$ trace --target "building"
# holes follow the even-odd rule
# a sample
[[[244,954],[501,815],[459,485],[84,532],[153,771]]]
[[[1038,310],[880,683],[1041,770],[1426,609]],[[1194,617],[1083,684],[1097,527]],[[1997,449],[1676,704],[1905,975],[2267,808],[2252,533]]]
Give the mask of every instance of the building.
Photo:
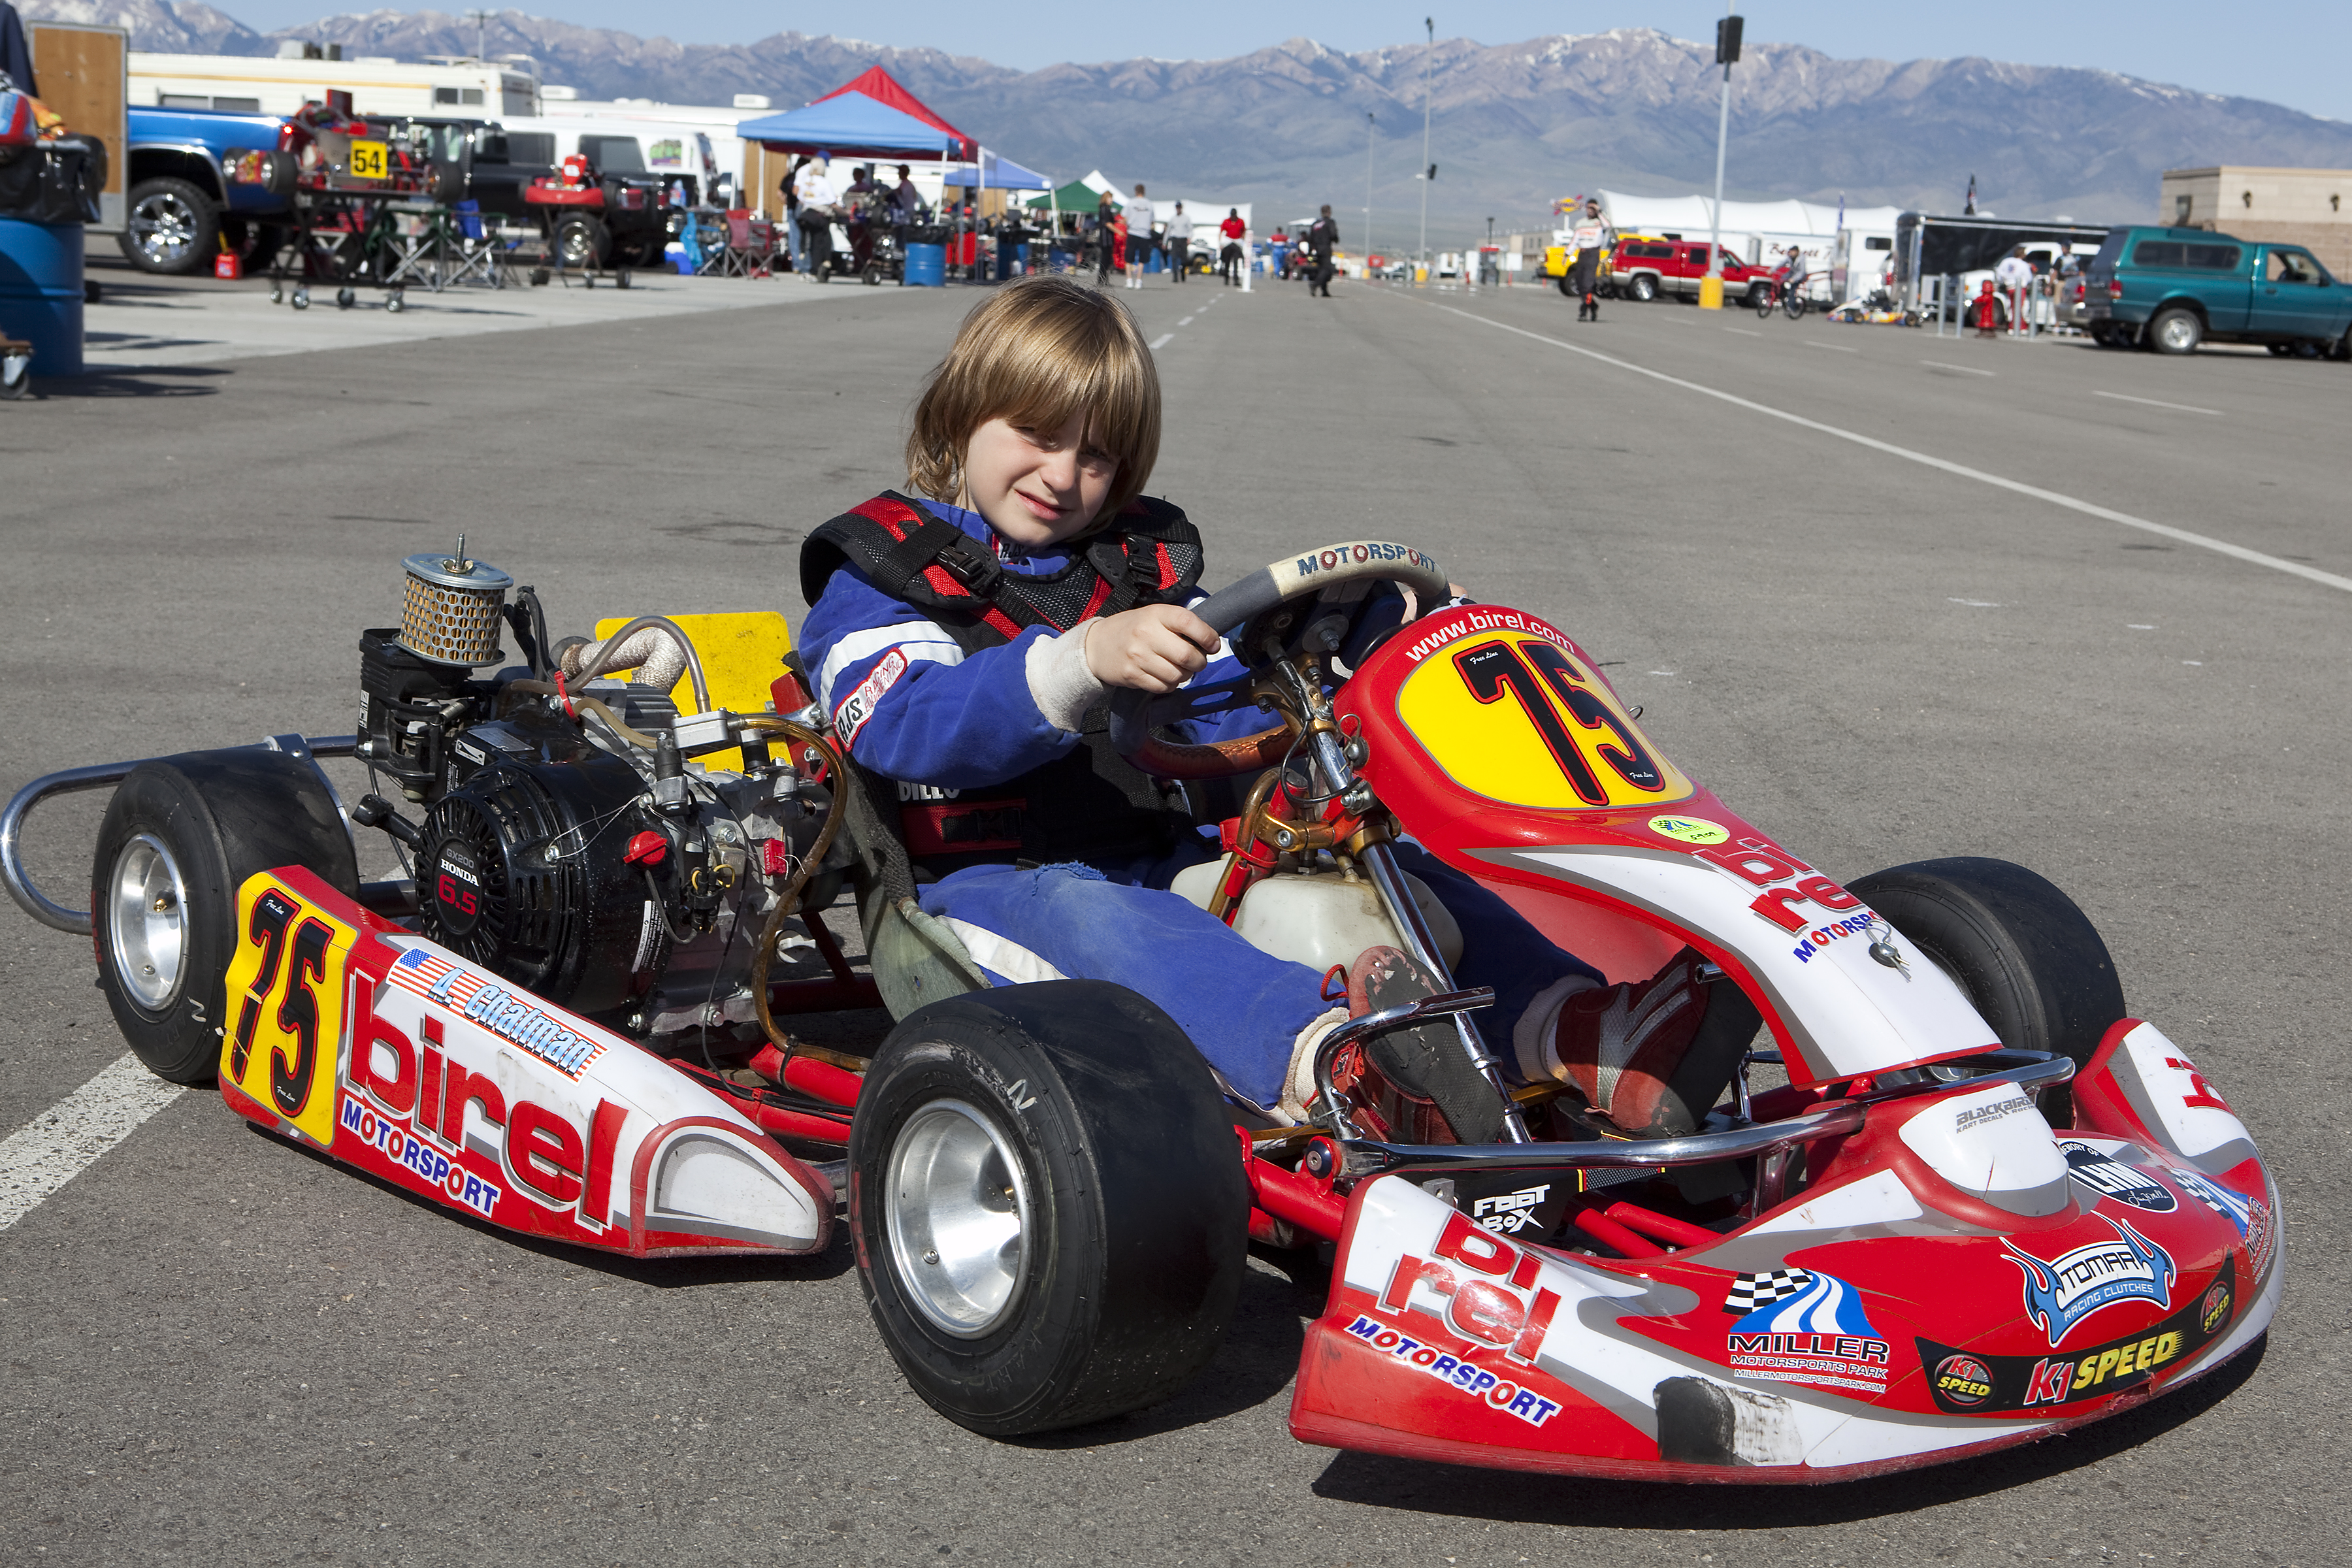
[[[2300,245],[2313,252],[2338,279],[2352,279],[2352,171],[2236,166],[2168,171],[2163,176],[2156,223],[2221,231],[2242,239]]]

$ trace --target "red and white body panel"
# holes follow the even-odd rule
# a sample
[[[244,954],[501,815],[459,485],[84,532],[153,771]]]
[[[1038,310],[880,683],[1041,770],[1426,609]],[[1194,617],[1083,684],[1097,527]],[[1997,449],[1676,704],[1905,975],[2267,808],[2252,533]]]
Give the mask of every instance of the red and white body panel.
[[[220,1077],[225,1100],[247,1118],[434,1202],[525,1234],[639,1256],[711,1251],[813,1252],[828,1243],[834,1205],[831,1187],[727,1102],[625,1038],[516,990],[492,973],[362,910],[304,871],[289,868],[251,879],[239,896],[240,957],[230,972]]]

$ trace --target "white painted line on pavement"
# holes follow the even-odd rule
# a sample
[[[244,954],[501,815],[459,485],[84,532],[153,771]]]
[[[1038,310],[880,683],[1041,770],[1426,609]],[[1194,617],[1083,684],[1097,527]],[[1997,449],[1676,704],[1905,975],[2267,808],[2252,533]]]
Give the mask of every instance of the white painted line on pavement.
[[[0,1230],[14,1225],[184,1091],[181,1088],[155,1077],[128,1051],[82,1086],[0,1142]]]
[[[1192,323],[1194,317],[1191,316],[1181,319],[1177,325],[1181,327],[1188,326]]]
[[[1801,416],[1712,387],[1449,306],[1429,302],[1436,309],[1664,383],[1892,456],[2112,522],[2172,539],[2352,594],[2352,579],[2195,532],[2147,520]]]
[[[1173,340],[1174,333],[1171,331],[1162,335],[1150,342],[1148,347],[1151,350],[1156,352]]]
[[[1832,352],[1841,352],[1854,353],[1859,352],[1857,348],[1846,345],[1831,344],[1807,341],[1803,346]]]
[[[1727,332],[1756,338],[1759,338],[1762,334],[1759,331],[1733,327],[1723,328]]]
[[[2168,409],[2216,416],[2226,416],[2223,411],[2220,411],[2104,391],[2095,391],[2095,395]]]
[[[1920,363],[1926,366],[1987,377],[1995,376],[1998,373],[1973,367],[1960,366],[1941,362],[1921,361]]]

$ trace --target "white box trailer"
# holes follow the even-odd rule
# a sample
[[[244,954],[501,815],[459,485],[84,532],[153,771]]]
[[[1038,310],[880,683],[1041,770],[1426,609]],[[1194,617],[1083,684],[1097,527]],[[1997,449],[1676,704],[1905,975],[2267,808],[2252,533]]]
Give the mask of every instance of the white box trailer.
[[[1901,209],[1891,207],[1842,209],[1838,205],[1790,199],[1771,202],[1723,202],[1720,238],[1725,247],[1748,263],[1773,266],[1792,244],[1800,248],[1815,299],[1830,304],[1841,303],[1877,286],[1893,250],[1895,224]],[[1707,239],[1714,221],[1714,200],[1708,196],[1643,197],[1605,191],[1599,192],[1607,221],[1618,231],[1689,241]]]
[[[522,65],[476,60],[411,63],[376,57],[350,58],[262,58],[133,52],[130,56],[130,102],[141,106],[214,110],[286,116],[298,112],[306,101],[323,101],[328,90],[349,91],[357,114],[461,117],[489,120],[539,113],[540,84],[532,69]]]

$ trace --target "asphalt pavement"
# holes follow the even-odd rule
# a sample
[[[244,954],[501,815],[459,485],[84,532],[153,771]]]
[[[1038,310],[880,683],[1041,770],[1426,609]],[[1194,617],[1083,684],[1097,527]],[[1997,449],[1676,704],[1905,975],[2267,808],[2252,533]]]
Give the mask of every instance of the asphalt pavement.
[[[1155,342],[1170,411],[1155,490],[1186,507],[1211,542],[1213,585],[1312,542],[1379,535],[1426,547],[1472,592],[1543,614],[1595,653],[1665,752],[1763,829],[1842,879],[1889,863],[1965,853],[2021,860],[2069,889],[2105,933],[2132,1006],[2189,1048],[2260,1140],[2284,1195],[2288,1295],[2268,1345],[2176,1395],[2066,1437],[1940,1469],[1824,1489],[1685,1488],[1564,1480],[1331,1453],[1287,1436],[1287,1384],[1326,1281],[1309,1258],[1257,1255],[1227,1349],[1194,1386],[1160,1409],[1039,1441],[992,1442],[938,1418],[899,1380],[863,1307],[845,1244],[801,1263],[632,1263],[518,1242],[249,1131],[207,1091],[160,1094],[119,1072],[73,1103],[115,1130],[0,1233],[0,1552],[20,1563],[2322,1563],[2342,1561],[2347,1498],[2343,1047],[2352,542],[2341,502],[2352,368],[2244,354],[2153,355],[1621,304],[1585,326],[1558,294],[1336,285],[1333,298],[1157,280],[1127,301]],[[360,629],[395,618],[402,556],[456,542],[541,589],[560,635],[604,616],[783,607],[797,622],[796,544],[820,521],[894,483],[910,401],[973,294],[788,284],[776,305],[573,321],[575,325],[117,371],[0,412],[0,777],[350,725]],[[53,1110],[122,1057],[84,943],[0,909],[0,1137],[63,1146]],[[60,890],[81,884],[99,805],[86,796],[34,819],[34,868]]]

